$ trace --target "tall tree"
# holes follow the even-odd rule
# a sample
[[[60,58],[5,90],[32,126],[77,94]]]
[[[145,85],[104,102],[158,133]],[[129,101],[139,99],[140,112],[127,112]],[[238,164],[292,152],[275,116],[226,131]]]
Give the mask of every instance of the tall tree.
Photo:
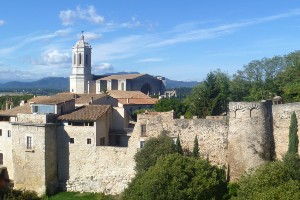
[[[183,151],[180,141],[179,134],[176,141],[176,149],[177,153],[183,155]]]
[[[196,134],[194,141],[194,145],[192,155],[194,155],[192,156],[196,158],[200,157],[199,148],[198,139]]]
[[[292,153],[297,154],[298,152],[298,145],[299,141],[297,133],[298,131],[298,127],[297,120],[295,112],[293,112],[291,116],[291,121],[289,129],[289,138],[288,153]]]
[[[204,82],[203,82],[194,88],[193,87],[192,94],[186,99],[186,103],[188,107],[188,113],[192,115],[196,115],[199,117],[204,117],[208,115],[219,115],[227,111],[227,104],[229,100],[230,91],[229,86],[230,80],[228,75],[219,71],[210,72],[207,76]]]

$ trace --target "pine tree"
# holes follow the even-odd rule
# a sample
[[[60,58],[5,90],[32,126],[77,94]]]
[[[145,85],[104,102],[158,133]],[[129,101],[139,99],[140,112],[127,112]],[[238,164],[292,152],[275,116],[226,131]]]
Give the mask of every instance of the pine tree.
[[[197,135],[196,134],[194,141],[194,145],[193,149],[192,156],[196,158],[200,157],[199,151],[199,147]]]
[[[183,155],[183,151],[180,141],[179,134],[176,141],[176,149],[177,153]]]
[[[288,153],[296,153],[297,155],[298,151],[298,145],[299,141],[297,133],[298,131],[298,127],[297,120],[295,112],[293,112],[291,116],[291,121],[289,129],[289,140]]]

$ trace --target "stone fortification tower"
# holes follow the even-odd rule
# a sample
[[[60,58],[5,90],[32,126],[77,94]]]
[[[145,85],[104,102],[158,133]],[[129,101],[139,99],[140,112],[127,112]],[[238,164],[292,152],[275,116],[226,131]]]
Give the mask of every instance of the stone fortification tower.
[[[267,101],[267,102],[229,102],[230,116],[229,121],[228,144],[228,162],[230,171],[229,175],[230,175],[231,180],[234,180],[247,170],[254,168],[258,166],[267,160],[269,160],[274,156],[273,152],[274,148],[274,143],[272,125],[272,107],[271,102]]]
[[[85,43],[83,32],[82,32],[80,40],[73,46],[72,51],[72,73],[70,76],[70,92],[75,93],[81,94],[85,93],[89,93],[90,87],[90,81],[91,83],[93,77],[91,73],[91,47],[86,41]]]

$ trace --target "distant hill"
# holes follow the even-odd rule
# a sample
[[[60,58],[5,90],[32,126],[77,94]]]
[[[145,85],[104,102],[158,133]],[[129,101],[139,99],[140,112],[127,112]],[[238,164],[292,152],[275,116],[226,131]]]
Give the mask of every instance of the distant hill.
[[[171,80],[166,78],[167,84],[167,89],[180,88],[192,88],[198,85],[201,82],[193,81],[181,81]]]
[[[35,88],[37,89],[41,88],[46,89],[54,89],[65,90],[69,90],[69,78],[61,77],[48,77],[37,80],[38,81],[26,82],[14,81],[0,84],[0,89],[31,89]],[[167,89],[179,88],[188,87],[186,88],[191,88],[199,84],[199,82],[193,81],[188,82],[182,81],[177,81],[173,80],[167,79]],[[123,72],[121,73],[122,72],[118,73],[105,74],[105,75],[122,74],[127,74]],[[133,72],[130,72],[130,73],[134,73]],[[134,72],[135,73],[137,73],[138,72]]]
[[[5,89],[27,89],[38,88],[51,89],[55,89],[68,90],[69,88],[69,78],[61,77],[47,77],[37,80],[38,81],[26,82],[14,81],[0,84],[0,88]]]

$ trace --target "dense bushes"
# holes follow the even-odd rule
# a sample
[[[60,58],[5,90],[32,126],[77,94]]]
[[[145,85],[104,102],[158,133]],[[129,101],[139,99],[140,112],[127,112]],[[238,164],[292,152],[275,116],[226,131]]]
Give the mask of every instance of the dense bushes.
[[[186,199],[184,200],[197,199],[222,199],[227,193],[227,183],[225,177],[225,171],[217,167],[213,166],[206,160],[183,156],[177,153],[161,157],[156,164],[143,174],[138,174],[133,180],[126,191],[125,189],[123,200],[148,200],[153,199],[160,200],[179,200]]]

